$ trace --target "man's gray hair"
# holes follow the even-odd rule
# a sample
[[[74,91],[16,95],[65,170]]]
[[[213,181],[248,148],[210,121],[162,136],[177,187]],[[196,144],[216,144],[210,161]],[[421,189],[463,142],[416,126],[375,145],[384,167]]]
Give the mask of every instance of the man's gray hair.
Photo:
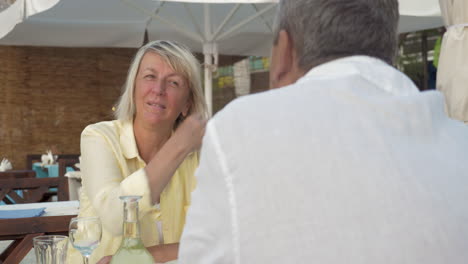
[[[391,65],[396,55],[397,45],[397,30],[399,17],[398,0],[280,0],[275,28],[275,44],[277,40],[279,31],[284,30],[288,32],[298,55],[300,68],[307,71],[318,64],[337,58],[354,55],[366,55],[382,59]]]

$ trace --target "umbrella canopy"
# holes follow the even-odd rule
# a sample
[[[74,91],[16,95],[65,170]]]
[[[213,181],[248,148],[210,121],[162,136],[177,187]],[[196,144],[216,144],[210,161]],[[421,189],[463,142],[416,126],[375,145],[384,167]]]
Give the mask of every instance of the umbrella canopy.
[[[225,27],[225,29],[262,10],[278,0],[194,0],[177,1],[169,0],[164,1],[152,0],[62,0],[51,9],[31,17],[22,23],[17,25],[12,32],[0,39],[0,45],[56,46],[63,47],[139,47],[143,41],[145,29],[148,28],[150,39],[163,37],[179,39],[189,46],[194,51],[203,52],[200,42],[186,36],[181,36],[180,31],[173,30],[177,24],[193,32],[203,31],[204,25],[204,3],[210,4],[211,19],[212,27],[217,29],[237,3],[243,3]],[[274,11],[272,10],[249,22],[247,26],[234,31],[235,36],[226,37],[218,42],[218,49],[221,54],[242,55],[267,55],[270,49],[271,31],[262,21],[272,22]],[[400,11],[401,15],[399,32],[405,32],[438,27],[443,25],[437,0],[400,0]],[[54,5],[60,0],[18,0],[7,11],[17,10],[23,10],[22,6],[32,7],[33,12],[42,11]],[[7,10],[3,10],[0,14],[0,25],[11,24],[11,21],[19,22],[24,19],[16,20],[6,16]],[[197,21],[198,29],[194,26],[192,18]],[[26,16],[33,14],[28,12]]]
[[[230,55],[269,55],[272,38],[272,28],[277,0],[130,0],[62,0],[54,8],[34,16],[20,24],[9,34],[0,40],[0,45],[23,45],[73,47],[139,47],[143,43],[146,31],[149,40],[156,39],[175,40],[185,44],[193,51],[204,53],[205,80],[205,94],[208,107],[211,114],[211,98],[212,72],[216,67],[218,53]],[[442,25],[442,20],[435,10],[429,9],[427,3],[438,0],[400,0],[400,10],[402,14],[399,31],[404,32],[436,27]],[[411,5],[415,1],[422,2],[417,5]]]
[[[185,44],[193,51],[204,53],[205,87],[205,95],[210,115],[212,110],[211,90],[212,82],[212,73],[216,68],[218,53],[233,55],[269,55],[272,38],[272,26],[275,13],[277,0],[256,0],[218,1],[214,0],[196,1],[111,0],[102,0],[98,1],[90,0],[62,0],[55,8],[34,17],[17,26],[14,31],[0,40],[0,44],[9,45],[28,45],[72,47],[139,47],[143,43],[145,32],[150,40],[155,39],[162,39],[175,40]]]
[[[236,55],[268,55],[271,36],[271,25],[274,16],[276,0],[200,1],[111,0],[63,0],[53,8],[45,12],[35,15],[17,26],[12,32],[0,40],[0,45],[56,46],[61,47],[140,47],[143,41],[145,29],[147,29],[150,39],[168,39],[179,40],[198,53],[204,51],[199,41],[204,37],[206,7],[211,15],[209,21],[214,34],[233,9],[237,8],[236,12],[226,23],[218,34],[218,49],[221,54]],[[236,28],[230,36],[222,35],[235,26],[259,12],[263,13],[247,23],[245,27]],[[269,6],[268,12],[263,10]],[[184,32],[191,32],[190,36]]]
[[[0,12],[0,39],[10,32],[17,24],[21,22],[25,19],[34,14],[42,12],[52,7],[60,1],[58,0],[17,0],[4,10]]]
[[[400,16],[399,31],[400,33],[417,31],[426,29],[435,28],[443,26],[443,21],[441,16],[441,12],[439,6],[438,0],[399,0],[399,6]]]
[[[447,29],[443,37],[438,67],[437,82],[437,89],[444,93],[446,104],[446,109],[449,116],[454,119],[462,121],[468,124],[468,86],[467,88],[468,79],[468,2],[464,0],[440,0],[440,4]]]

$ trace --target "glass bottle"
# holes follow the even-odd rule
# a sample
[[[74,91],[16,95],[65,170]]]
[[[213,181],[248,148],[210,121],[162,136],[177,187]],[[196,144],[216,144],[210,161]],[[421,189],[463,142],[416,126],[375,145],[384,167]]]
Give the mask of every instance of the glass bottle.
[[[141,198],[141,196],[121,196],[120,198],[123,202],[124,209],[123,228],[123,240],[116,254],[112,257],[111,264],[135,263],[144,264],[152,264],[155,262],[152,256],[145,247],[140,237],[140,229],[138,217],[138,202]]]

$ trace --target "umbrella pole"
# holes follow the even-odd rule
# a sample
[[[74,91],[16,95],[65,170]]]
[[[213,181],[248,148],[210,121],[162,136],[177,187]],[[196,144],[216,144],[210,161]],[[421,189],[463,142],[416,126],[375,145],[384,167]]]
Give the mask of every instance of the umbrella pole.
[[[204,65],[204,81],[205,85],[204,90],[206,103],[207,107],[208,117],[211,117],[213,113],[212,86],[213,73],[216,69],[218,62],[218,54],[217,43],[213,42],[203,42]]]
[[[212,68],[211,70],[212,64],[212,58],[213,60],[212,54],[210,54],[205,51],[204,52],[204,79],[205,85],[204,89],[205,94],[205,98],[207,106],[208,116],[211,117],[212,115]]]

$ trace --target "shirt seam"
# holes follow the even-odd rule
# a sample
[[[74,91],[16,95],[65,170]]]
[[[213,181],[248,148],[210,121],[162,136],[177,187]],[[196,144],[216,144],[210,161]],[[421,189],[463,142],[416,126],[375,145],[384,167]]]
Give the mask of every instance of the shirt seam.
[[[225,176],[224,178],[227,190],[228,196],[228,200],[230,204],[231,213],[232,241],[233,245],[234,261],[235,264],[240,264],[240,256],[239,235],[239,231],[237,217],[237,213],[236,194],[233,187],[233,178],[229,171],[227,163],[225,157],[225,153],[222,151],[220,142],[218,141],[219,137],[216,128],[212,122],[210,126],[212,133],[213,145],[216,155],[219,159],[219,163],[222,171]]]

